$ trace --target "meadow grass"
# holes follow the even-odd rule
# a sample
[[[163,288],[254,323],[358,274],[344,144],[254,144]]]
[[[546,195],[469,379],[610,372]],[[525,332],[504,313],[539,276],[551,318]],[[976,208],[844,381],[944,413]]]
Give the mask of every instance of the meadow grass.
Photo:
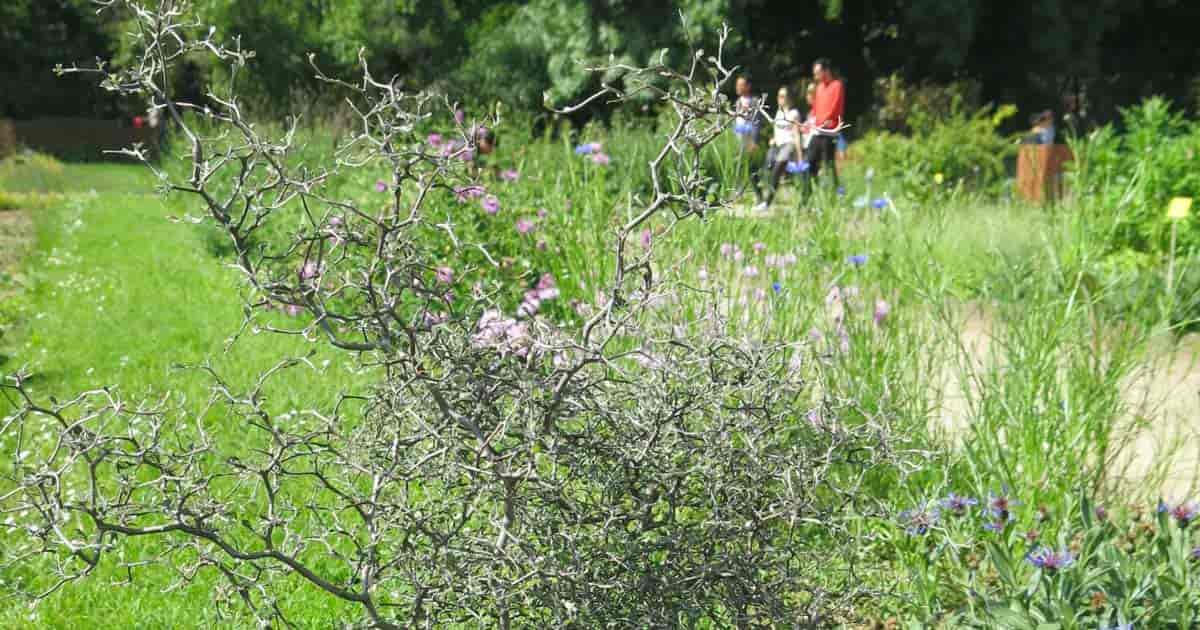
[[[782,195],[773,214],[755,219],[724,212],[686,223],[653,242],[662,259],[684,261],[660,271],[671,279],[722,295],[728,315],[745,331],[788,339],[811,339],[813,356],[801,366],[815,383],[811,404],[834,399],[853,412],[841,421],[881,418],[909,439],[907,447],[924,453],[923,466],[875,482],[874,492],[889,496],[899,511],[953,492],[980,497],[1002,491],[1061,514],[1073,508],[1081,490],[1114,496],[1103,467],[1120,447],[1124,407],[1118,387],[1142,357],[1145,335],[1135,329],[1094,342],[1106,324],[1093,306],[1104,287],[1083,288],[1079,274],[1091,246],[1079,215],[950,192],[924,204],[893,203],[881,210],[855,201],[880,195],[886,186],[849,171],[844,196],[824,193],[802,208],[792,192]],[[226,351],[226,342],[243,321],[237,273],[219,263],[209,232],[165,217],[185,215],[187,207],[146,194],[151,182],[137,166],[69,165],[57,174],[51,169],[0,171],[0,190],[66,193],[52,205],[36,211],[37,247],[24,264],[28,279],[13,331],[2,340],[6,373],[25,365],[37,374],[36,393],[61,396],[114,383],[129,397],[173,396],[183,408],[200,409],[212,382],[201,374],[172,366],[209,360],[229,382],[245,385],[282,356],[308,354],[314,367],[289,371],[269,388],[269,407],[275,411],[329,405],[341,391],[370,386],[372,378],[348,357],[295,337],[246,333]],[[642,166],[654,147],[653,135],[641,129],[593,130],[616,157],[610,169],[575,160],[568,143],[546,139],[529,142],[508,157],[522,181],[495,186],[506,207],[496,218],[482,217],[475,207],[447,201],[444,211],[466,217],[463,238],[476,239],[517,262],[506,272],[515,286],[547,270],[556,274],[567,298],[588,300],[608,273],[606,252],[645,182]],[[207,627],[245,625],[244,615],[220,622],[208,596],[217,581],[207,572],[182,590],[163,592],[169,571],[148,565],[129,585],[113,586],[129,577],[103,568],[98,576],[68,586],[34,611],[15,601],[0,608],[0,626]],[[865,581],[897,595],[865,604],[861,615],[925,621],[963,604],[951,581],[931,579],[928,566],[895,551],[894,524],[864,520],[861,527],[880,531],[876,566],[864,572]],[[330,627],[348,611],[296,580],[280,586],[283,606],[302,627]],[[992,316],[990,351],[984,357],[961,341],[968,305],[983,305]],[[946,379],[955,381],[966,397],[953,441],[930,422],[944,405]],[[341,195],[369,203],[376,172],[366,168],[333,183]],[[735,186],[737,163],[720,151],[711,165],[723,186]],[[204,420],[232,443],[241,433],[214,408]],[[516,235],[512,223],[520,216],[536,217],[539,208],[548,209],[533,236]],[[0,577],[35,587],[45,581],[33,567]],[[835,324],[830,288],[838,288],[843,328]],[[136,541],[126,553],[152,555],[156,543]],[[1027,509],[1013,527],[1034,528],[1036,515]],[[771,264],[767,256],[794,256],[791,265]],[[887,302],[888,314],[877,319],[878,301]],[[896,576],[910,573],[915,579],[897,585]],[[561,304],[552,314],[570,317]]]

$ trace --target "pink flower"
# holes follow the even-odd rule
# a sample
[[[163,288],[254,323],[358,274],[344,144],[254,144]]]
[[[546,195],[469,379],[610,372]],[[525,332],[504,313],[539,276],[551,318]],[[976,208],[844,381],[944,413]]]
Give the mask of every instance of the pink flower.
[[[290,304],[285,307],[284,311],[287,315],[291,317],[295,317],[299,316],[303,309],[298,305],[294,304]]]
[[[548,213],[546,209],[544,208],[540,208],[537,213],[538,217],[543,219],[547,217]]]
[[[543,289],[551,288],[556,286],[556,281],[553,275],[547,272],[540,277],[536,286],[538,290]]]
[[[299,272],[299,276],[301,280],[310,280],[318,276],[320,272],[320,269],[318,265],[315,261],[307,261],[301,268]]]
[[[473,185],[462,187],[456,187],[454,190],[457,201],[462,202],[482,196],[485,192],[485,189],[481,186]]]
[[[481,202],[481,205],[487,214],[491,215],[495,215],[500,211],[501,207],[499,199],[493,195],[486,195]]]
[[[555,287],[537,290],[537,299],[544,301],[556,299],[560,296],[560,290]]]
[[[428,144],[435,148],[440,147],[443,141],[441,134],[437,133],[430,133],[427,139]]]
[[[504,181],[514,182],[520,179],[520,173],[515,170],[510,169],[502,172],[501,177]]]
[[[329,218],[328,222],[328,226],[333,227],[337,227],[342,225],[343,221],[342,217],[336,215]]]
[[[437,267],[436,274],[436,278],[438,282],[445,284],[449,284],[453,283],[454,277],[454,273],[453,269],[447,266]]]
[[[732,257],[737,248],[736,246],[730,243],[723,243],[720,247],[719,251],[722,257],[728,258]]]
[[[535,225],[533,221],[523,217],[516,222],[516,229],[520,235],[527,235],[535,229]]]
[[[461,125],[465,120],[465,111],[461,109],[457,109],[454,115],[456,123]]]
[[[767,297],[767,293],[766,290],[760,287],[760,288],[755,289],[754,294],[755,299],[760,302],[765,301]]]
[[[650,249],[652,242],[652,232],[648,229],[644,229],[641,233],[640,238],[642,247],[646,249]]]
[[[883,299],[877,300],[874,315],[874,320],[876,324],[882,326],[890,314],[890,305]]]
[[[388,191],[388,185],[382,180],[377,180],[375,187],[376,192],[382,193]]]
[[[749,278],[754,278],[759,276],[759,271],[757,267],[752,265],[747,265],[743,271],[743,275]]]
[[[744,256],[743,252],[739,249],[735,249],[732,257],[735,262],[740,262],[743,260]]]
[[[760,242],[756,242],[753,246],[755,253],[760,253],[766,249],[765,243]]]
[[[591,158],[592,162],[600,166],[605,166],[610,164],[611,158],[607,154],[603,153],[594,153]]]

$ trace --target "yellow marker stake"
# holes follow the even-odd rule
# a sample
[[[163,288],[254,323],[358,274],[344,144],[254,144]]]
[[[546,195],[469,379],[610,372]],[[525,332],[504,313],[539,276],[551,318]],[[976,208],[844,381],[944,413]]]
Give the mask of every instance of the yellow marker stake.
[[[1189,217],[1193,199],[1188,197],[1178,197],[1171,200],[1168,206],[1167,213],[1167,217],[1174,220],[1183,219]]]

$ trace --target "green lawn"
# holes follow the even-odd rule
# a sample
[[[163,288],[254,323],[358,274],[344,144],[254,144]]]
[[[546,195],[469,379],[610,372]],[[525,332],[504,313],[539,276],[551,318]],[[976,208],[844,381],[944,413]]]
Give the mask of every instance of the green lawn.
[[[35,374],[34,387],[38,395],[66,397],[83,390],[113,385],[129,399],[155,398],[167,392],[186,397],[185,407],[197,410],[208,395],[210,382],[198,372],[172,366],[211,359],[215,368],[234,385],[243,385],[285,355],[317,351],[311,359],[317,370],[291,369],[269,389],[271,408],[285,409],[326,404],[355,383],[350,367],[321,344],[309,345],[298,338],[247,334],[225,354],[226,338],[239,327],[242,316],[235,272],[217,264],[206,251],[196,227],[167,220],[172,211],[156,196],[145,194],[149,180],[138,166],[70,165],[58,182],[72,182],[65,196],[50,207],[35,211],[36,249],[24,262],[27,290],[18,298],[14,328],[0,340],[0,372],[11,372],[23,366]],[[67,587],[35,609],[11,600],[0,605],[0,627],[76,628],[87,627],[140,628],[212,627],[218,624],[211,603],[211,575],[184,590],[162,593],[167,575],[162,569],[148,568],[138,572],[132,585],[113,586],[128,576],[107,572]],[[0,580],[25,579],[31,587],[45,583],[35,571],[0,570]],[[330,627],[319,621],[329,601],[320,597],[305,605],[312,627]],[[240,432],[215,411],[209,421],[235,439]],[[131,548],[136,552],[149,552],[150,544],[138,542]],[[8,404],[0,400],[0,416]],[[244,628],[247,619],[231,625]],[[301,589],[300,598],[313,594]]]

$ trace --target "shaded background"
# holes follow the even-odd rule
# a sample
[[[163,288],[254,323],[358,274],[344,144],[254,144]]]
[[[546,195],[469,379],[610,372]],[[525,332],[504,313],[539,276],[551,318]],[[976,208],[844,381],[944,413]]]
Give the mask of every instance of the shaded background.
[[[597,80],[579,69],[577,60],[604,60],[611,54],[631,63],[645,63],[662,47],[676,63],[684,60],[689,39],[712,48],[714,30],[725,21],[737,31],[726,58],[750,71],[759,93],[806,78],[813,58],[831,56],[848,81],[848,116],[866,127],[878,122],[883,80],[895,73],[909,89],[958,82],[974,102],[1016,103],[1022,114],[1012,124],[1023,126],[1029,114],[1044,109],[1062,110],[1065,95],[1077,95],[1095,122],[1111,121],[1119,108],[1156,93],[1193,113],[1200,102],[1200,48],[1195,43],[1200,3],[1192,0],[977,0],[683,0],[673,3],[648,0],[533,0],[518,2],[459,0],[195,0],[195,10],[227,37],[240,36],[245,47],[258,51],[251,99],[268,114],[283,113],[298,103],[322,104],[325,93],[313,78],[303,54],[312,50],[329,72],[354,74],[359,47],[365,47],[377,76],[394,75],[411,87],[435,86],[474,106],[501,101],[524,110],[540,111],[544,91],[559,103],[595,87]],[[25,119],[56,116],[127,119],[140,112],[141,104],[120,101],[99,90],[91,77],[55,77],[56,63],[93,63],[96,58],[128,60],[121,15],[97,14],[89,0],[7,0],[0,4],[0,118]],[[200,100],[213,71],[199,58],[176,73],[177,92],[184,100]],[[689,26],[681,26],[677,11],[687,14]],[[580,121],[598,112],[581,113]]]

